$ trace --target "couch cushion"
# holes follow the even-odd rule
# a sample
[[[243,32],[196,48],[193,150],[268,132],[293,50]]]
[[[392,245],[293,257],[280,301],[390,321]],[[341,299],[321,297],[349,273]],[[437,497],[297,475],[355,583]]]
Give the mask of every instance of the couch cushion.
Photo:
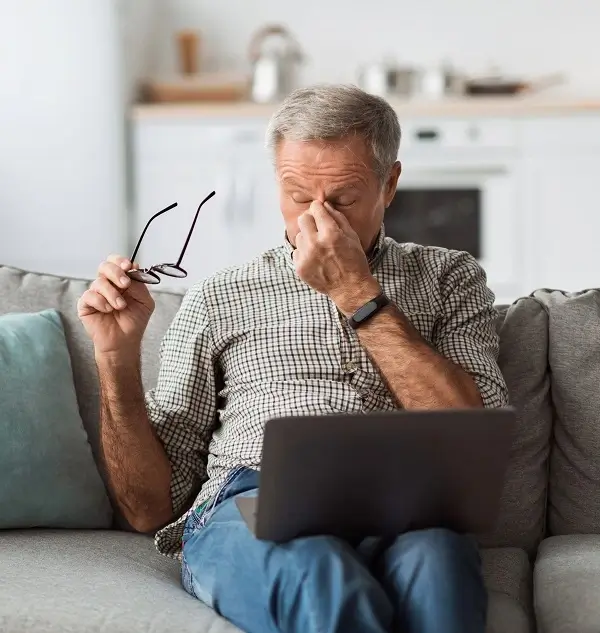
[[[527,615],[532,613],[532,572],[530,562],[527,554],[523,549],[509,547],[505,548],[494,548],[481,550],[482,569],[485,583],[489,591],[505,594],[516,601]]]
[[[535,630],[535,626],[531,621],[517,601],[505,594],[491,591],[489,595],[486,633],[533,633]]]
[[[0,528],[56,527],[63,528],[109,528],[112,522],[112,512],[106,491],[95,464],[79,411],[73,380],[73,373],[60,315],[53,309],[35,313],[0,314]]]
[[[116,531],[83,531],[30,530],[3,532],[0,542],[0,630],[15,633],[128,633],[144,632],[161,633],[236,633],[238,629],[186,594],[180,585],[179,563],[156,554],[151,537]],[[530,633],[527,614],[530,574],[528,559],[523,551],[513,548],[501,550],[489,550],[482,552],[484,576],[490,589],[489,615],[487,633]]]
[[[526,551],[516,548],[483,549],[481,553],[483,574],[489,596],[487,633],[524,633],[533,630],[532,621],[532,591],[531,587],[532,577],[530,564]]]
[[[544,305],[534,297],[526,297],[517,301],[507,309],[504,319],[499,322],[500,343],[499,364],[507,383],[511,404],[517,411],[517,425],[503,492],[498,522],[494,532],[480,538],[480,542],[487,547],[517,546],[533,552],[544,534],[547,481],[547,464],[552,423],[551,403],[549,389],[550,383],[547,360],[548,352],[548,318]]]
[[[77,316],[76,303],[90,283],[84,280],[63,278],[50,275],[25,272],[11,267],[0,266],[0,314],[11,312],[37,312],[50,307],[60,311],[65,330],[71,358],[80,412],[95,455],[98,456],[98,388],[91,344]],[[181,303],[181,294],[170,292],[153,291],[156,307],[145,336],[142,363],[144,384],[147,389],[155,385],[158,373],[158,349],[163,336]]]
[[[551,537],[543,541],[540,546],[534,570],[534,598],[539,630],[545,633],[598,633],[600,629],[600,535],[570,535]]]
[[[157,554],[150,537],[115,531],[32,531],[4,532],[0,537],[0,630],[15,633],[173,633],[234,633],[239,630],[183,591],[179,578],[179,564]]]
[[[550,534],[600,533],[600,290],[589,290],[579,293],[567,293],[559,291],[541,291],[535,294],[546,304],[549,313],[550,351],[549,359],[552,382],[552,394],[556,415],[550,463],[549,499],[548,508]]]

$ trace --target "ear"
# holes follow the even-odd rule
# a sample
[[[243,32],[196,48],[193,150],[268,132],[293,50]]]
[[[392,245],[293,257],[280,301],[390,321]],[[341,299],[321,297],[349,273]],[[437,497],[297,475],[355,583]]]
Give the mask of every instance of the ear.
[[[398,180],[400,176],[401,172],[401,163],[397,160],[392,167],[385,183],[384,184],[384,196],[385,208],[387,208],[391,203],[396,193]]]

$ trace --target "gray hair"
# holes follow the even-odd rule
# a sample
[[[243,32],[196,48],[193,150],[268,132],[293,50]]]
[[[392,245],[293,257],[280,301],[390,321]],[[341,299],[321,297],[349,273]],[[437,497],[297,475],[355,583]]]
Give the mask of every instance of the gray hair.
[[[271,118],[267,130],[266,145],[274,152],[281,139],[301,141],[324,141],[341,139],[353,134],[360,135],[370,147],[373,159],[373,169],[383,183],[397,159],[401,135],[400,125],[396,113],[384,99],[367,93],[352,85],[321,85],[294,91],[283,102]]]

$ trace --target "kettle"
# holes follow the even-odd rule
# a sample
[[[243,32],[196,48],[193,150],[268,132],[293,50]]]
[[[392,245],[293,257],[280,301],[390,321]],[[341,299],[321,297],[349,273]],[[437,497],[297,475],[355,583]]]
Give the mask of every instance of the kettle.
[[[249,57],[253,68],[252,73],[251,94],[252,100],[258,103],[271,103],[279,101],[292,91],[295,86],[295,77],[297,65],[303,58],[299,45],[289,31],[281,25],[267,25],[255,33],[250,43],[249,50]],[[272,42],[278,39],[282,43],[276,48],[271,47]]]

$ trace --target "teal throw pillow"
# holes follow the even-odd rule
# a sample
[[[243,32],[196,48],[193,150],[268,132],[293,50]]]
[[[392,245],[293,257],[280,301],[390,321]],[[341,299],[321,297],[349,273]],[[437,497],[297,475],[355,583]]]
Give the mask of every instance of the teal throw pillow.
[[[52,527],[57,528],[109,528],[112,522],[112,512],[105,488],[97,469],[79,412],[73,380],[71,363],[61,319],[57,311],[48,310],[35,314],[7,314],[0,317],[0,528]]]

